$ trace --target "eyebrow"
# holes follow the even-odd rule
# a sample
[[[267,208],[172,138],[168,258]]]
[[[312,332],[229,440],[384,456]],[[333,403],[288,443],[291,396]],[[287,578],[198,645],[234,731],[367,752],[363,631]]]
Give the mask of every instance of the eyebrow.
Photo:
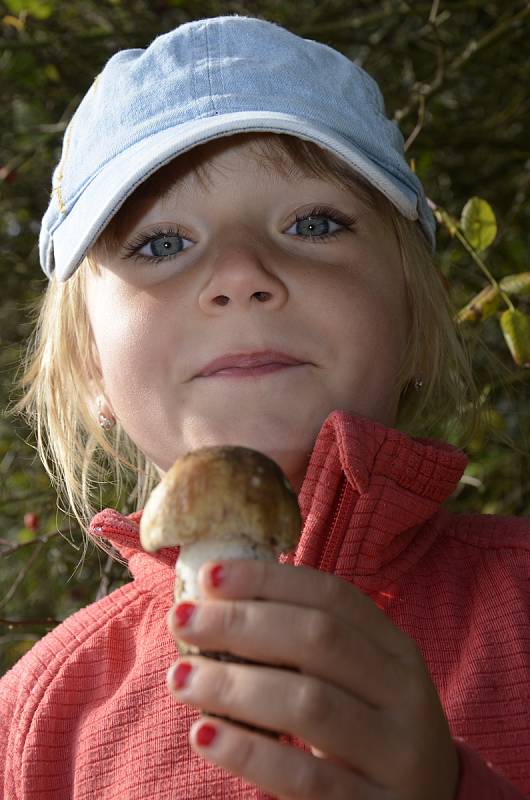
[[[171,181],[165,189],[161,189],[158,195],[158,199],[163,202],[167,202],[171,200],[183,190],[181,189],[186,189],[190,190],[190,184],[189,177],[182,176]]]

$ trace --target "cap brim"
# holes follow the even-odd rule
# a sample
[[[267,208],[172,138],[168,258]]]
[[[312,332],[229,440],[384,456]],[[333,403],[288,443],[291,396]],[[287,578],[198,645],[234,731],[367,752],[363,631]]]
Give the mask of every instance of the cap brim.
[[[322,125],[287,114],[255,111],[231,113],[198,120],[162,131],[141,141],[119,154],[96,174],[54,231],[45,231],[43,246],[46,273],[50,278],[53,271],[58,281],[66,281],[77,269],[88,251],[125,201],[144,180],[174,158],[201,144],[233,133],[254,132],[286,133],[317,143],[346,161],[390,200],[405,217],[411,220],[418,219],[418,200],[416,192],[396,175],[390,180],[387,171],[373,162],[363,152]]]

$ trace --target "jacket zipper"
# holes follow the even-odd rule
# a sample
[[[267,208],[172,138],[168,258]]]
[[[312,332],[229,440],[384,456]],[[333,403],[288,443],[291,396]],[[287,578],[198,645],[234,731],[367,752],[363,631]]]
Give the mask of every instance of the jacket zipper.
[[[329,533],[324,546],[319,568],[327,572],[332,572],[336,561],[337,551],[340,546],[340,536],[337,540],[336,533],[344,525],[344,515],[349,512],[351,507],[351,502],[350,498],[346,498],[348,486],[348,482],[346,477],[343,473],[342,479],[342,483],[334,517],[329,529]],[[351,493],[353,496],[353,489]]]

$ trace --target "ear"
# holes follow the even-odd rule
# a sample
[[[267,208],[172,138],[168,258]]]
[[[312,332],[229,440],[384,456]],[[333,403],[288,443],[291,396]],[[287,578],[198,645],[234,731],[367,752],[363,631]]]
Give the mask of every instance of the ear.
[[[98,418],[100,413],[102,413],[106,416],[114,416],[112,406],[105,393],[98,382],[91,380],[88,383],[89,388],[88,407],[92,416]]]

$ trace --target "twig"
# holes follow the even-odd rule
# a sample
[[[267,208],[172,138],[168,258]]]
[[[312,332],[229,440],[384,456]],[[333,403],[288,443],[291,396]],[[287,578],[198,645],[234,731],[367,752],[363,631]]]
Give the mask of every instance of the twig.
[[[499,283],[495,278],[479,255],[477,250],[473,247],[461,229],[457,220],[444,209],[436,204],[428,198],[427,202],[436,215],[438,220],[446,224],[450,231],[452,236],[456,237],[467,251],[471,257],[479,267],[492,286],[496,289],[505,303],[511,311],[515,310],[513,304],[508,294],[500,287]]]
[[[45,544],[52,538],[59,535],[66,538],[66,534],[71,533],[70,529],[66,529],[64,530],[57,530],[47,534],[43,534],[42,536],[36,537],[28,541],[15,544],[3,550],[0,550],[0,558],[6,556],[11,555],[12,553],[27,547],[40,543]]]
[[[26,39],[0,40],[0,50],[6,51],[7,50],[42,49],[48,47],[57,47],[57,38],[52,39],[44,39],[40,40],[30,39]],[[71,40],[82,41],[95,41],[107,39],[112,37],[116,37],[115,31],[95,31],[91,32],[77,34],[69,33]]]
[[[448,70],[449,75],[455,73],[469,60],[478,52],[489,46],[502,36],[510,28],[525,19],[530,13],[530,2],[528,2],[520,12],[509,18],[500,21],[496,27],[489,31],[477,40],[471,40],[462,54],[454,60]]]
[[[496,27],[489,31],[480,39],[469,42],[463,52],[452,60],[445,73],[446,77],[455,78],[460,69],[477,53],[498,40],[512,27],[524,20],[530,13],[530,1],[523,9],[512,17],[502,20]],[[419,97],[423,95],[425,99],[432,96],[439,91],[443,84],[436,83],[436,76],[431,84],[423,84],[421,93],[417,93],[405,107],[396,111],[393,120],[399,123],[409,115],[419,102]]]
[[[43,490],[42,492],[34,493],[30,493],[23,495],[9,497],[8,499],[2,501],[1,507],[4,508],[8,505],[19,503],[24,503],[28,501],[33,501],[43,497],[48,497],[50,492]]]
[[[297,27],[297,34],[305,37],[313,35],[321,37],[323,34],[327,35],[337,33],[343,33],[347,30],[363,28],[374,23],[378,23],[395,14],[395,9],[389,4],[383,11],[379,11],[366,14],[364,16],[354,15],[348,19],[343,19],[329,23],[318,22],[317,24],[304,27]],[[398,9],[405,15],[410,12],[404,9]]]
[[[429,16],[429,23],[434,23],[436,19],[438,12],[439,4],[439,0],[433,0]]]
[[[418,113],[418,119],[415,126],[413,130],[407,139],[404,145],[404,151],[406,152],[419,134],[423,126],[425,115],[425,110],[426,104],[424,96],[420,96],[419,108]]]
[[[63,621],[49,617],[44,619],[26,620],[13,620],[0,618],[0,625],[3,625],[10,629],[34,626],[54,626],[59,624]]]
[[[450,17],[444,14],[437,18],[433,15],[433,11],[438,9],[436,0],[432,7],[428,22],[422,31],[425,30],[431,31],[434,35],[436,40],[436,51],[437,65],[435,75],[431,83],[416,83],[414,87],[419,103],[418,119],[415,127],[409,136],[404,146],[405,153],[421,130],[423,126],[425,114],[427,96],[432,96],[435,90],[443,85],[445,74],[445,50],[439,34],[439,26]],[[402,113],[398,110],[394,116],[394,120],[399,121],[402,117],[398,116]]]
[[[0,601],[0,608],[2,608],[9,602],[16,592],[18,587],[24,579],[29,571],[33,563],[43,548],[44,544],[40,542],[37,548],[36,548],[20,570],[14,582],[11,587]]]
[[[476,251],[471,245],[463,233],[456,227],[454,234],[471,256],[472,258],[482,271],[493,287],[495,287],[499,292],[502,298],[510,310],[514,310],[513,304],[507,293],[502,290],[498,283]]]

